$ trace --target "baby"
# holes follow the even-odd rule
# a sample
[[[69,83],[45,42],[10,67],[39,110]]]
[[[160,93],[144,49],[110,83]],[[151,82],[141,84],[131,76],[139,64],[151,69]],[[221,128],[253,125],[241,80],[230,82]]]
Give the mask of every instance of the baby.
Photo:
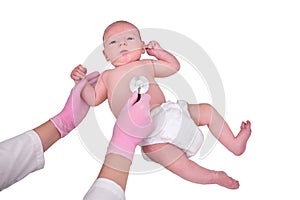
[[[179,176],[194,183],[205,184],[217,184],[232,189],[236,189],[240,186],[238,181],[228,176],[225,172],[210,170],[202,167],[188,158],[196,154],[203,142],[203,135],[198,127],[206,125],[214,136],[230,151],[236,155],[240,155],[245,151],[247,142],[251,134],[251,125],[249,121],[242,122],[240,132],[235,136],[221,115],[209,104],[190,104],[181,100],[176,103],[166,101],[163,93],[159,86],[154,79],[157,77],[165,77],[170,76],[175,73],[180,69],[180,64],[176,58],[172,54],[160,47],[158,42],[152,41],[147,45],[141,40],[140,33],[137,27],[130,23],[125,21],[117,21],[108,26],[105,30],[103,36],[104,48],[103,53],[106,59],[112,63],[114,69],[105,70],[100,76],[94,89],[90,84],[86,85],[81,94],[84,100],[91,106],[97,106],[107,99],[111,110],[117,119],[121,109],[132,94],[129,86],[132,79],[136,77],[142,77],[148,81],[148,87],[147,94],[151,95],[150,106],[152,119],[156,127],[152,134],[141,143],[144,158],[153,160]],[[84,78],[87,71],[83,66],[79,65],[72,71],[71,75],[72,79],[76,82]],[[146,52],[157,59],[141,59],[141,55]]]

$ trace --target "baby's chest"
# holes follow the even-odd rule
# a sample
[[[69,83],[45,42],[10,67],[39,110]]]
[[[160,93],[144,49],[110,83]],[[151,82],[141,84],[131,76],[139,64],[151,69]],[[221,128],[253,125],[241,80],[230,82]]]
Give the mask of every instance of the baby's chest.
[[[154,79],[153,74],[151,71],[146,68],[134,68],[136,69],[126,70],[117,70],[109,75],[108,79],[107,80],[107,86],[109,89],[110,90],[118,90],[116,91],[124,90],[128,90],[129,92],[130,87],[130,83],[132,79],[139,76],[143,76],[148,79],[149,83],[150,82]]]

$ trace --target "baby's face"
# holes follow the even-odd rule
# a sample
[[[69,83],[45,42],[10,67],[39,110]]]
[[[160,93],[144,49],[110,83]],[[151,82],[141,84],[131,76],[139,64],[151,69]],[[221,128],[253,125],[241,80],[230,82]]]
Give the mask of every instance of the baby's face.
[[[115,67],[120,66],[140,59],[142,53],[144,53],[144,42],[141,41],[139,33],[137,29],[129,24],[120,23],[115,25],[111,27],[105,32],[104,37],[104,50],[103,52],[107,60],[109,60]]]

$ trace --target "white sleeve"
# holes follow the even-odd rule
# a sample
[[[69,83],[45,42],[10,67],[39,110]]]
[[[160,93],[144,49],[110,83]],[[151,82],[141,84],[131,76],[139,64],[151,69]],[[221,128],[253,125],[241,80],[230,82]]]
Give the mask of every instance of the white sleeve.
[[[0,191],[19,181],[32,172],[36,171],[43,168],[45,163],[44,158],[44,154],[41,141],[36,132],[31,130],[24,133],[13,138],[7,140],[0,143]]]
[[[111,180],[104,178],[98,178],[91,187],[87,193],[84,198],[84,200],[97,200],[101,199],[110,200],[125,200],[125,194],[122,188],[116,183]]]

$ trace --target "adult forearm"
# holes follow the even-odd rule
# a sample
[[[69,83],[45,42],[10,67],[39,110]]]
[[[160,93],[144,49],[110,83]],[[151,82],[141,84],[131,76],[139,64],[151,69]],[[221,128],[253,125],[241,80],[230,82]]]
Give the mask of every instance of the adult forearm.
[[[43,149],[43,151],[45,151],[50,147],[58,140],[61,138],[60,134],[52,122],[50,120],[35,128],[34,130],[38,135],[39,136],[42,143]]]
[[[132,163],[131,160],[128,159],[122,156],[115,154],[108,154],[105,159],[104,163],[100,172],[98,176],[98,178],[106,178],[111,180],[118,184],[121,188],[125,191],[127,181],[131,164]]]

